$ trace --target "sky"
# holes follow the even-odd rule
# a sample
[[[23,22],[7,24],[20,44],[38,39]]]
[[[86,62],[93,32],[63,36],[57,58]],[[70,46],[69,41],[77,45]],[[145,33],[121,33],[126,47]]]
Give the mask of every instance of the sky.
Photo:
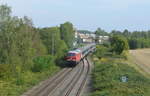
[[[71,22],[78,29],[84,29],[92,31],[94,31],[99,27],[105,30],[110,32],[112,30],[119,30],[123,31],[125,29],[132,31],[141,30],[139,31],[146,30],[150,30],[150,0],[0,0],[0,4],[6,4],[12,7],[12,15],[21,17],[26,16],[32,18],[33,22],[36,27],[46,27],[57,26],[67,21]]]

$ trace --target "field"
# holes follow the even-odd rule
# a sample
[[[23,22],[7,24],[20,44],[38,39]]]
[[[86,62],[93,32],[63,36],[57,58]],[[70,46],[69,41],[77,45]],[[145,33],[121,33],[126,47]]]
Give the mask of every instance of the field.
[[[121,59],[102,58],[100,61],[96,62],[95,63],[95,68],[93,72],[93,86],[94,90],[91,96],[150,96],[150,79],[147,78],[139,72],[132,67],[125,63],[121,63],[120,60]],[[127,81],[123,81],[122,78],[123,76],[127,77]]]
[[[128,53],[127,57],[122,56],[124,55],[109,54],[105,54],[99,58],[96,59],[99,55],[97,51],[93,57],[94,64],[95,68],[94,68],[92,76],[93,82],[93,91],[91,95],[92,96],[150,96],[150,81],[149,74],[146,74],[150,72],[149,71],[150,65],[149,67],[150,62],[149,58],[150,54],[150,49],[145,49],[141,50],[131,50],[130,52],[131,54],[129,55]],[[126,79],[123,79],[124,78]]]
[[[138,66],[139,67],[143,70],[149,74],[150,74],[150,49],[140,49],[136,50],[130,50],[131,57],[134,63],[135,62]]]

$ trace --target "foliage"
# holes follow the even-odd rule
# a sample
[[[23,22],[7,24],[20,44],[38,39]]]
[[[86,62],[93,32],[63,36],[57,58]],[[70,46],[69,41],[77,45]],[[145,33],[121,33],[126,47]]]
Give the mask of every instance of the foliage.
[[[108,48],[102,45],[98,45],[96,46],[96,50],[95,54],[98,58],[102,58],[108,50]]]
[[[38,83],[42,80],[44,80],[50,76],[51,76],[59,70],[60,69],[56,66],[55,65],[55,64],[50,65],[53,66],[48,70],[47,70],[40,72],[35,72],[27,71],[21,74],[21,76],[20,80],[16,79],[17,78],[3,79],[5,80],[1,79],[3,80],[0,79],[0,85],[1,83],[0,92],[0,96],[20,96],[23,92],[27,91],[27,90],[35,85],[40,84]]]
[[[150,48],[150,39],[139,38],[135,39],[137,38],[133,38],[129,39],[129,45],[131,49],[142,48]]]
[[[67,49],[67,47],[66,43],[62,40],[61,41],[60,31],[59,27],[52,27],[48,28],[44,28],[39,30],[41,38],[43,42],[47,49],[49,55],[50,54],[53,56],[57,56],[55,57],[60,58],[64,56]],[[61,47],[60,45],[61,43]]]
[[[95,40],[96,43],[99,43],[99,39],[100,37],[98,36],[108,36],[109,35],[106,31],[101,29],[102,28],[98,28],[95,32],[96,37]]]
[[[45,47],[43,45],[40,41],[39,35],[33,27],[32,21],[27,17],[26,16],[23,18],[14,17],[10,15],[11,9],[8,7],[4,5],[2,5],[1,7],[0,5],[0,10],[2,10],[0,13],[1,17],[0,18],[0,54],[0,63],[3,64],[9,64],[10,70],[12,74],[12,75],[16,76],[16,72],[26,71],[26,70],[30,70],[33,64],[32,59],[34,56],[44,54],[45,52],[43,51],[38,54],[36,52],[40,50],[44,50]],[[21,70],[18,71],[17,68]],[[37,43],[38,41],[38,45]]]
[[[87,30],[76,30],[80,33],[84,33],[82,34],[90,33],[88,34],[93,33],[91,31]]]
[[[31,19],[26,16],[22,18],[18,18],[17,16],[12,16],[11,13],[11,8],[6,5],[0,5],[0,84],[2,84],[0,88],[0,95],[7,96],[18,96],[23,92],[37,83],[53,74],[55,72],[59,70],[59,68],[56,64],[56,60],[58,60],[62,59],[66,52],[68,47],[65,41],[61,39],[60,31],[60,27],[43,28],[39,29],[34,27]],[[67,29],[67,32],[71,30],[67,28],[69,28],[68,25],[63,29]],[[72,25],[71,28],[73,28]]]
[[[113,53],[114,52],[118,54],[120,54],[124,51],[127,51],[129,48],[128,43],[126,39],[126,38],[123,37],[118,35],[114,35],[112,38],[111,43]]]
[[[6,78],[6,76],[9,77],[10,75],[10,71],[9,64],[0,64],[0,78]]]
[[[47,69],[50,69],[51,65],[55,64],[54,63],[54,59],[53,61],[54,57],[50,56],[38,56],[40,57],[35,57],[37,58],[33,59],[34,64],[32,68],[32,71],[35,72],[40,72]]]
[[[95,70],[93,71],[93,75],[94,91],[92,95],[93,96],[149,96],[150,94],[150,81],[149,79],[145,77],[133,68],[131,67],[127,64],[117,63],[108,60],[104,62],[96,62],[95,66]],[[126,76],[128,78],[127,81],[128,82],[122,82],[121,78],[122,76]]]
[[[149,96],[150,94],[150,79],[144,76],[132,67],[125,63],[123,63],[126,58],[128,52],[123,50],[121,54],[113,54],[113,52],[110,52],[108,49],[103,51],[103,47],[105,47],[101,45],[102,46],[97,46],[97,49],[93,56],[94,57],[94,67],[92,75],[93,85],[93,91],[91,94],[91,96]],[[128,43],[127,42],[122,36],[114,35],[111,43],[111,47],[116,48],[115,46],[119,47],[124,45]],[[124,75],[127,79],[126,82],[123,82],[122,78]],[[124,50],[126,50],[129,48],[127,47],[126,46]],[[95,59],[95,58],[99,58],[99,55],[101,59]],[[109,48],[109,46],[105,46],[107,48]],[[118,52],[118,50],[115,51]],[[124,43],[125,41],[126,43]]]
[[[75,35],[74,37],[75,33],[75,31],[74,31],[72,23],[68,22],[65,23],[60,25],[60,29],[61,39],[64,40],[68,47],[69,48],[73,48],[73,43],[75,39]]]
[[[130,49],[145,48],[150,48],[150,31],[139,31],[129,32],[127,29],[122,32],[120,31],[116,31],[114,30],[109,34],[114,35],[120,35],[125,37],[126,38],[127,38],[129,45]]]
[[[98,28],[95,32],[96,36],[107,36],[109,34],[104,30],[103,30],[100,28]]]

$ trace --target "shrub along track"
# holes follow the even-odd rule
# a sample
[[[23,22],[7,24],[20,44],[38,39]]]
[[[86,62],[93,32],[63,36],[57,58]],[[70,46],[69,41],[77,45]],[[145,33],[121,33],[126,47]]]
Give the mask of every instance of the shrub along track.
[[[90,66],[87,58],[83,59],[76,67],[72,68],[65,68],[63,69],[54,76],[51,78],[49,78],[49,79],[42,82],[37,86],[34,87],[30,90],[22,95],[23,96],[80,96],[82,92],[82,88],[83,89],[89,72],[90,68]]]

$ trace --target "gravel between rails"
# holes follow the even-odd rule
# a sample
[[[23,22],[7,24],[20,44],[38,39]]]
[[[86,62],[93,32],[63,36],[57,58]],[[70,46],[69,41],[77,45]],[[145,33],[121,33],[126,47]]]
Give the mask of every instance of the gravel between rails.
[[[46,80],[41,82],[42,83],[38,83],[40,84],[34,87],[28,91],[26,92],[22,95],[20,96],[42,96],[38,94],[43,93],[43,89],[44,91],[48,86],[52,86],[50,85],[54,83],[52,82],[57,82],[57,80],[62,79],[62,76],[64,76],[68,74],[68,72],[71,72],[72,70],[72,68],[65,68],[63,69],[55,75],[54,76],[49,78],[49,79]]]
[[[78,74],[74,77],[72,83],[71,81],[70,87],[69,85],[65,91],[64,89],[64,94],[61,96],[71,96],[69,95],[74,96],[76,95],[74,94],[75,95],[71,95],[71,92],[73,92],[75,88],[76,84],[77,85],[79,84],[77,83],[80,79],[84,72],[85,67],[84,64],[84,60],[82,60],[82,65],[83,65],[82,69],[79,74]],[[77,90],[77,89],[76,88],[76,90]]]
[[[65,91],[65,95],[60,95],[63,96],[81,96],[84,90],[85,85],[87,80],[88,75],[90,71],[90,66],[89,62],[87,58],[86,58],[82,61],[83,63],[83,67],[82,71],[76,78],[76,79],[72,84],[70,88],[68,86],[69,90],[68,88],[66,93]]]
[[[88,58],[85,58],[84,63],[84,67],[85,67],[83,72],[80,78],[75,85],[75,87],[74,88],[68,96],[80,96],[82,93],[85,86],[85,85],[87,78],[90,68],[89,63],[87,59]]]
[[[63,79],[65,80],[58,84],[58,86],[54,91],[53,89],[53,93],[52,91],[48,96],[63,96],[63,94],[65,91],[70,85],[74,80],[75,77],[79,74],[80,74],[80,73],[82,70],[82,66],[83,65],[79,64],[73,69],[73,71],[68,74],[70,75],[67,75],[65,79]]]
[[[81,96],[81,95],[83,92],[84,87],[86,83],[88,75],[90,69],[90,65],[88,59],[86,58],[82,60],[76,67],[72,68],[65,68],[63,69],[55,75],[47,80],[46,80],[42,82],[37,86],[36,86],[29,91],[23,94],[22,96]]]

